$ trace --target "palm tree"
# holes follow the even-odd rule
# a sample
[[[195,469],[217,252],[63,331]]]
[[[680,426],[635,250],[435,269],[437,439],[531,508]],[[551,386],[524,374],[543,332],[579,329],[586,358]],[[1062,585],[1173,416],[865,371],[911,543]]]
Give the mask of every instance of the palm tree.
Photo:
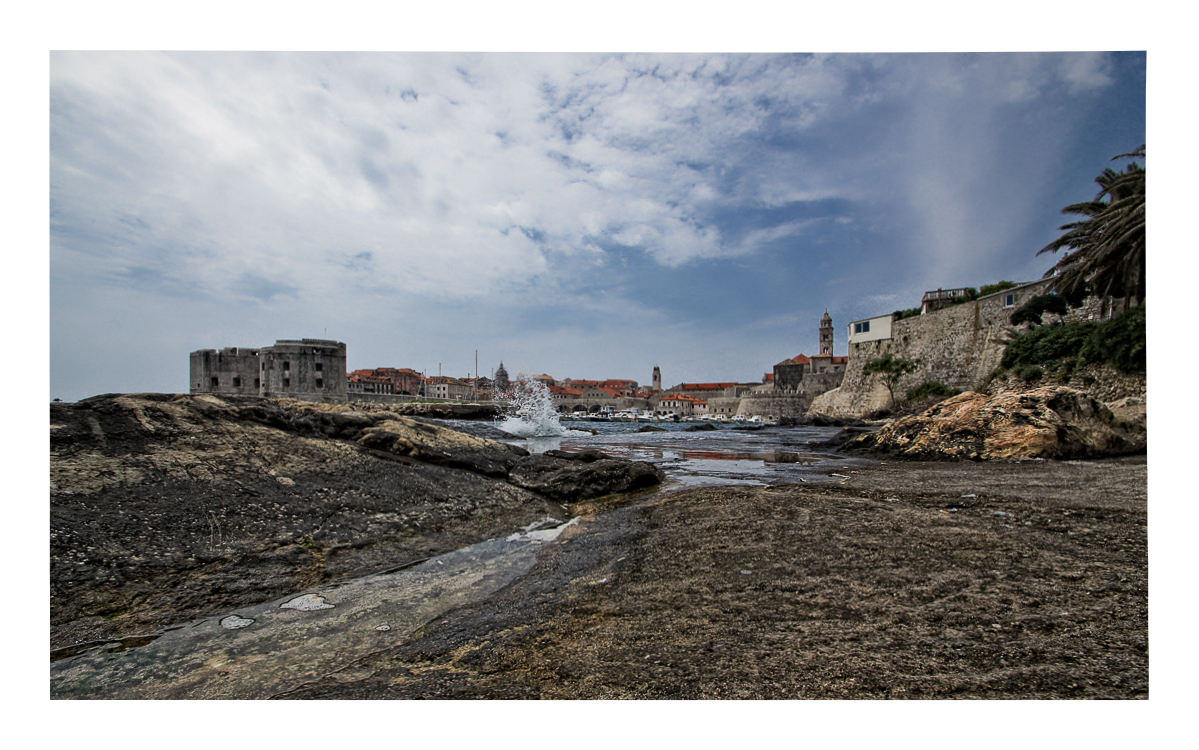
[[[1131,304],[1145,301],[1146,282],[1145,237],[1145,169],[1134,161],[1121,172],[1108,168],[1095,179],[1101,189],[1094,200],[1067,206],[1061,213],[1080,215],[1084,219],[1060,227],[1066,233],[1037,253],[1074,249],[1063,257],[1044,276],[1055,278],[1053,289],[1061,294],[1074,294],[1086,289],[1100,296],[1124,297],[1125,310]],[[1143,143],[1136,151],[1118,156],[1112,160],[1146,156]]]

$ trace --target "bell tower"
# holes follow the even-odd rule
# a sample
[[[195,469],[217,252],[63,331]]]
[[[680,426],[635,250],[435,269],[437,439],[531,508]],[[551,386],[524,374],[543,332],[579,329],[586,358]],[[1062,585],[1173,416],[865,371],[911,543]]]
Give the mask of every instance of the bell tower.
[[[662,385],[661,374],[659,366],[655,366],[653,370],[652,381],[652,387],[654,391],[662,391]]]
[[[819,336],[819,356],[826,356],[833,356],[833,325],[832,320],[826,309],[820,321]]]

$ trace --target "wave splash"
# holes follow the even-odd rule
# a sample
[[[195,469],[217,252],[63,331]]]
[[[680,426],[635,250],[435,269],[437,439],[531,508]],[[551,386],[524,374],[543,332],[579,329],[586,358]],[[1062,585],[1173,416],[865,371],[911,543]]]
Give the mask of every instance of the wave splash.
[[[526,374],[521,374],[515,382],[511,396],[513,401],[507,412],[496,426],[509,434],[527,438],[575,436],[590,434],[563,427],[559,421],[559,415],[554,405],[548,388],[541,382]]]

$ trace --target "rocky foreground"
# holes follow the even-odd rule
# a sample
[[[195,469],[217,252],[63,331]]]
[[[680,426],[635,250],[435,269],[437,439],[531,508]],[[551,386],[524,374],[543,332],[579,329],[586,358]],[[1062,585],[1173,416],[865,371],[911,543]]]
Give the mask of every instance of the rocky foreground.
[[[429,557],[519,529],[546,518],[566,520],[570,502],[657,485],[663,474],[652,465],[597,456],[530,456],[524,449],[464,434],[379,408],[362,413],[349,407],[272,399],[133,394],[101,396],[71,404],[51,404],[51,649],[144,634],[167,625],[286,595],[328,581],[354,577]]]
[[[375,648],[253,696],[287,698],[1144,698],[1148,696],[1147,463],[1145,454],[1092,460],[892,461],[834,475],[830,484],[652,490],[658,477],[651,468],[593,453],[538,456],[389,414],[283,402],[141,395],[100,398],[52,409],[52,646],[140,633],[201,614],[216,614],[468,544],[545,518],[578,514],[578,522],[542,548],[527,572],[487,596],[431,618],[423,627],[378,633]],[[231,682],[257,667],[225,677],[214,661],[204,666],[207,683],[190,694],[177,683],[139,685],[139,697],[239,696]]]

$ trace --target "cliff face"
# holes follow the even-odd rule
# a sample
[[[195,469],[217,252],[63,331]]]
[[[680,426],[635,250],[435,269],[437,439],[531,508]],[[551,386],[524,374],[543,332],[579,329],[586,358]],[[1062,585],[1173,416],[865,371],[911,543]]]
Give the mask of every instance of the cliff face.
[[[72,404],[51,404],[51,607],[52,647],[153,629],[239,605],[270,600],[324,581],[357,576],[461,547],[547,519],[565,520],[572,494],[547,485],[532,491],[510,481],[509,474],[532,459],[543,472],[548,461],[566,484],[590,467],[582,461],[529,456],[524,449],[458,432],[381,409],[359,412],[348,406],[262,398],[133,394],[102,396]],[[604,458],[605,474],[588,474],[586,489],[591,496],[659,482],[662,474],[651,466]]]

